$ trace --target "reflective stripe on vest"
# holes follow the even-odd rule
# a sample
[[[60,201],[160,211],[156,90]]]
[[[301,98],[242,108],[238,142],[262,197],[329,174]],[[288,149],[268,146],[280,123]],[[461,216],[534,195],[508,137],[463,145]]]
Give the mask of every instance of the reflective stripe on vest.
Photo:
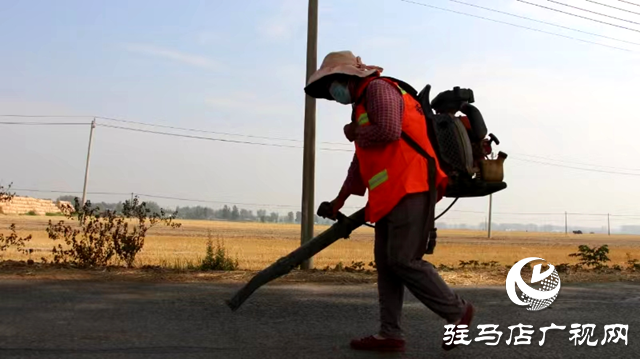
[[[363,112],[359,117],[357,121],[359,126],[362,126],[370,124],[370,123],[367,112]],[[404,95],[408,93],[398,85],[397,86],[401,92],[402,95]]]
[[[370,191],[374,189],[381,184],[388,180],[388,173],[386,169],[378,173],[369,179],[368,184],[369,182],[369,189]]]
[[[368,115],[365,111],[365,113],[361,114],[358,119],[358,125],[361,126],[368,124],[369,124],[369,120]]]

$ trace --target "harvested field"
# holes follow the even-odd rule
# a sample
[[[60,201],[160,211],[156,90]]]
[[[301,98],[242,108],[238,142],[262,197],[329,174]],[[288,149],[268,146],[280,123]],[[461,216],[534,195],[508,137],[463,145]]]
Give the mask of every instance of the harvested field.
[[[299,246],[300,225],[201,221],[179,220],[183,227],[176,229],[157,227],[150,231],[144,249],[137,257],[137,265],[156,265],[183,268],[189,264],[197,265],[205,253],[208,232],[212,235],[214,242],[218,239],[222,240],[229,253],[237,257],[241,269],[255,270],[263,268]],[[426,258],[436,265],[443,264],[456,267],[462,261],[476,260],[480,262],[496,261],[501,264],[511,264],[523,258],[533,256],[544,258],[554,264],[577,262],[576,258],[567,256],[576,251],[580,243],[592,246],[609,245],[611,262],[607,264],[626,266],[627,253],[633,258],[640,258],[640,236],[573,234],[501,232],[494,232],[493,239],[486,239],[486,233],[475,231],[440,230],[435,254]],[[364,227],[354,232],[351,239],[338,241],[314,258],[314,267],[319,268],[334,266],[340,262],[346,265],[356,262],[368,263],[373,260],[373,229]],[[10,223],[15,223],[19,234],[24,235],[32,234],[33,238],[29,247],[35,250],[31,257],[37,261],[42,257],[50,258],[49,252],[54,244],[45,231],[49,220],[56,222],[64,218],[53,218],[30,216],[0,216],[0,233],[7,234]],[[10,250],[3,254],[5,259],[24,260],[26,256]],[[320,234],[327,226],[316,226],[316,232]]]

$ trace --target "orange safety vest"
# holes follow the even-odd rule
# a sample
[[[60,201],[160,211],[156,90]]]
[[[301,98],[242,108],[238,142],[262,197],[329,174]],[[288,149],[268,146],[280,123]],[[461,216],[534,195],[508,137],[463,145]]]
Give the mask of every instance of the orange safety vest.
[[[367,205],[365,209],[365,220],[371,223],[375,223],[389,213],[400,201],[404,197],[409,194],[430,191],[429,184],[427,159],[410,146],[403,138],[380,147],[361,148],[356,144],[356,151],[361,175],[369,192]],[[366,100],[365,91],[367,86],[372,80],[379,79],[394,85],[402,95],[404,102],[404,108],[402,122],[402,131],[412,139],[435,160],[436,171],[435,182],[438,194],[437,201],[442,198],[448,179],[446,174],[441,170],[434,150],[428,138],[426,121],[420,104],[396,82],[388,78],[376,77],[370,77],[362,82],[356,92],[356,101],[354,105],[353,120],[357,121],[358,126],[369,126],[370,124],[366,110]]]

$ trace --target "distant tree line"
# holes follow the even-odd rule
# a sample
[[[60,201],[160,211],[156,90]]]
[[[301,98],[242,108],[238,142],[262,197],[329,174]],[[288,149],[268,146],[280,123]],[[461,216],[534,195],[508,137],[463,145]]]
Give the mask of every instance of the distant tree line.
[[[264,209],[260,209],[255,212],[243,208],[239,208],[235,205],[231,207],[225,204],[222,208],[214,209],[209,207],[197,206],[176,207],[174,211],[177,211],[176,219],[209,220],[241,221],[248,222],[279,223],[300,223],[302,215],[300,211],[296,212],[290,211],[284,215],[277,212],[268,212]],[[101,202],[91,202],[92,207],[97,207],[103,210],[112,210],[121,213],[124,207],[124,202],[111,203]],[[150,211],[160,213],[161,207],[155,202],[146,202],[146,206]],[[334,222],[315,215],[315,224],[331,224]],[[67,201],[74,203],[75,196],[60,196],[57,200]]]

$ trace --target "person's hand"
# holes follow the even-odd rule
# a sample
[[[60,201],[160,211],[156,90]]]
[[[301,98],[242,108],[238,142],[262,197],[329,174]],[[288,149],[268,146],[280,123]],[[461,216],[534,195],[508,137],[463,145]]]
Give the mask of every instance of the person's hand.
[[[347,139],[351,142],[355,141],[356,137],[356,128],[357,126],[355,122],[352,122],[344,126],[344,133]]]
[[[336,221],[337,215],[338,213],[345,203],[345,199],[341,196],[337,196],[334,200],[329,203],[331,203],[332,211],[332,215],[331,219]]]

